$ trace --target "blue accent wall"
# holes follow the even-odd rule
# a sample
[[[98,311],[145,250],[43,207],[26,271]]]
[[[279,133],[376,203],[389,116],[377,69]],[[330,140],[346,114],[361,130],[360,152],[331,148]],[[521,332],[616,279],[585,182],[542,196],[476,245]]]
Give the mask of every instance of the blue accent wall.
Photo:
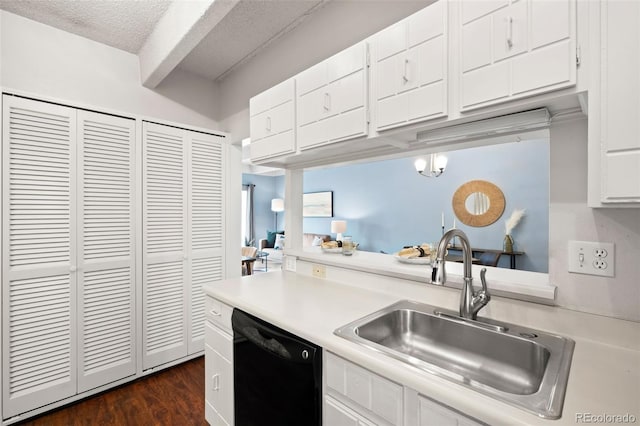
[[[470,227],[457,220],[457,226],[468,235],[474,248],[502,249],[506,221],[515,209],[526,209],[525,216],[513,233],[516,249],[527,253],[516,260],[518,269],[548,273],[549,205],[549,140],[534,140],[447,152],[448,164],[444,174],[437,178],[426,178],[417,174],[413,165],[416,157],[331,168],[304,171],[304,192],[333,191],[334,218],[304,218],[303,232],[329,234],[331,219],[347,220],[347,231],[364,251],[395,253],[404,246],[438,241],[441,236],[441,213],[445,214],[445,230],[453,227],[452,197],[457,188],[469,180],[481,179],[494,183],[503,191],[506,201],[504,214],[497,222],[486,227]],[[499,266],[508,267],[510,258],[502,256]]]
[[[284,176],[268,176],[249,174],[242,174],[242,184],[255,184],[254,197],[254,219],[256,247],[259,239],[266,238],[267,230],[274,230],[275,220],[275,213],[271,211],[271,200],[274,198],[284,198]],[[284,229],[284,217],[285,211],[278,213],[278,230]]]

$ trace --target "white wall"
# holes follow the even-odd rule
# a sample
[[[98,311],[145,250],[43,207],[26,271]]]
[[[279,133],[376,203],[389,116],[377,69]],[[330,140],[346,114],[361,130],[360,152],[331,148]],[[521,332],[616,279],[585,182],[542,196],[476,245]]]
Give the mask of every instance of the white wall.
[[[213,82],[184,71],[178,71],[169,76],[157,89],[151,90],[141,86],[137,56],[39,23],[4,11],[0,11],[0,86],[5,90],[16,90],[42,97],[51,98],[81,106],[131,113],[169,121],[219,130],[219,125],[215,118],[218,114],[217,89]]]
[[[587,206],[587,119],[577,121],[552,125],[551,129],[550,224],[549,271],[551,282],[558,286],[557,304],[572,309],[640,321],[640,208],[593,209]],[[608,278],[568,273],[567,268],[568,248],[568,240],[615,242],[615,278]]]
[[[220,82],[220,110],[221,130],[230,132],[232,141],[237,142],[249,136],[249,99],[259,93],[369,36],[431,3],[431,0],[397,0],[391,1],[369,0],[331,1],[304,21],[301,25],[285,35],[248,62]]]

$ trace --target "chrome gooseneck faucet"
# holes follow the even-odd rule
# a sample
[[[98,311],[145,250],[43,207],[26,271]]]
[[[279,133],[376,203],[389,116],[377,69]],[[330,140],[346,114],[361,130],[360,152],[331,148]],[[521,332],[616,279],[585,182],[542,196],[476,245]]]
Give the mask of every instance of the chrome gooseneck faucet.
[[[459,313],[461,317],[476,320],[478,312],[490,301],[490,295],[488,291],[485,278],[486,268],[482,269],[480,275],[482,286],[482,290],[475,292],[473,288],[472,279],[472,253],[470,244],[468,238],[464,232],[458,229],[450,229],[442,237],[438,245],[437,252],[432,271],[432,278],[431,280],[433,284],[442,285],[446,282],[445,261],[445,257],[447,246],[452,238],[458,236],[462,244],[464,275],[464,284],[462,290],[460,302],[460,309]]]

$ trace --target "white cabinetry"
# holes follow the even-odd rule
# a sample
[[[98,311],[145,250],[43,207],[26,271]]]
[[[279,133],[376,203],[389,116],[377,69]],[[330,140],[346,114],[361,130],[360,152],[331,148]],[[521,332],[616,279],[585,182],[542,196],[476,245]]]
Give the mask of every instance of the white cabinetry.
[[[460,69],[459,75],[460,105],[463,111],[576,85],[576,19],[575,0],[536,1],[532,0],[498,0],[493,1],[465,1],[460,3],[459,29]]]
[[[400,385],[373,373],[346,360],[326,352],[325,363],[325,370],[326,386],[328,395],[338,400],[367,419],[372,424],[401,426],[403,422],[403,387]],[[325,418],[325,425],[331,425]]]
[[[224,277],[223,264],[224,242],[223,228],[224,170],[224,152],[221,137],[152,123],[143,122],[143,369],[154,367],[189,355],[204,349],[204,298],[203,285],[220,280]]]
[[[210,297],[206,297],[206,311],[205,364],[205,418],[213,426],[226,426],[234,424],[233,382],[233,341],[231,323],[232,308]]]
[[[296,148],[295,137],[295,79],[289,79],[261,93],[250,99],[250,135],[251,139],[250,150],[250,156],[251,160],[257,161],[295,152]]]
[[[447,116],[447,56],[447,17],[448,1],[441,0],[425,8],[374,36],[376,63],[375,71],[377,111],[376,129],[382,130],[428,119]]]
[[[590,170],[590,206],[601,206],[640,205],[640,2],[632,0],[623,1],[603,1],[599,3],[599,27],[600,49],[592,49],[592,54],[596,55],[591,64],[594,77],[589,94],[589,140],[593,147],[590,151],[590,164],[595,170]]]
[[[337,400],[329,396],[325,396],[324,405],[324,426],[375,426],[375,424],[348,407]]]
[[[329,352],[325,352],[325,363],[324,372],[326,393],[324,399],[324,426],[387,426],[391,425],[432,426],[477,426],[481,424],[458,412],[419,394],[414,390],[391,381]]]
[[[3,208],[2,276],[3,418],[7,418],[135,374],[134,294],[135,260],[134,204],[135,196],[134,159],[135,121],[16,97],[3,96],[3,127],[2,202]]]
[[[368,47],[365,42],[361,42],[306,70],[296,76],[296,88],[297,134],[298,148],[304,150],[313,147],[366,135],[368,131],[368,110],[367,93],[368,77],[367,68]]]

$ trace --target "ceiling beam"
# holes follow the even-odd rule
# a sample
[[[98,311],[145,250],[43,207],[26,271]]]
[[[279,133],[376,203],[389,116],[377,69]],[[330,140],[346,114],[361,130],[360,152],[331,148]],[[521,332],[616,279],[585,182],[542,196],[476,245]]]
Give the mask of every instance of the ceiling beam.
[[[154,88],[161,83],[164,79],[200,42],[233,8],[241,0],[201,0],[197,1],[176,1],[171,4],[141,48],[138,55],[140,67],[141,82],[145,87]]]

